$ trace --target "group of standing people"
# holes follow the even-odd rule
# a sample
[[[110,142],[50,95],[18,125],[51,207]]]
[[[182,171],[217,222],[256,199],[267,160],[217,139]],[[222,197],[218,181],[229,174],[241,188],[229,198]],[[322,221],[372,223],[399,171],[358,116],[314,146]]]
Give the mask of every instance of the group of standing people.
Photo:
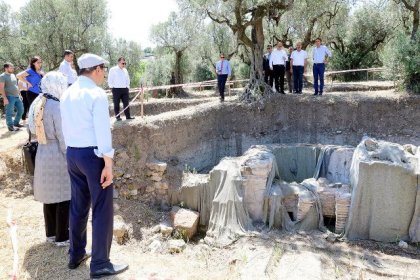
[[[40,86],[40,82],[44,74],[41,69],[42,65],[42,61],[40,57],[36,56],[30,59],[29,67],[25,70],[16,75],[14,74],[15,68],[12,63],[5,63],[3,67],[4,69],[4,73],[0,75],[0,93],[3,97],[3,103],[5,108],[6,122],[9,131],[16,131],[25,126],[20,123],[21,119],[25,120],[30,106],[41,91]],[[13,116],[16,109],[16,113],[14,119]]]
[[[308,55],[306,51],[302,49],[302,43],[298,41],[294,50],[291,46],[287,53],[281,41],[279,41],[276,46],[276,50],[273,50],[271,45],[267,45],[267,52],[263,58],[264,81],[272,87],[275,86],[276,91],[282,94],[285,94],[284,87],[284,77],[286,76],[288,84],[289,93],[302,94],[303,84],[303,76],[306,71],[308,60]],[[315,46],[313,49],[313,65],[314,87],[314,95],[323,95],[325,65],[328,63],[328,58],[331,57],[331,53],[325,45],[321,45],[321,39],[317,38],[315,41]]]
[[[263,57],[263,68],[264,80],[272,89],[274,85],[276,91],[285,95],[284,82],[286,76],[289,93],[302,94],[303,86],[303,77],[306,72],[308,61],[308,53],[302,49],[302,42],[297,42],[295,50],[293,47],[289,47],[288,51],[284,48],[282,40],[278,42],[274,50],[272,45],[267,45],[267,52]],[[325,68],[329,58],[332,56],[331,52],[322,42],[321,38],[317,38],[312,53],[313,68],[314,88],[314,95],[322,95],[324,87],[324,78]],[[215,66],[220,97],[220,101],[223,102],[225,98],[224,94],[225,90],[225,85],[228,79],[231,75],[231,69],[230,62],[226,60],[224,53],[220,53],[220,59]]]
[[[36,155],[33,187],[35,199],[43,203],[43,209],[45,225],[46,242],[61,246],[69,246],[69,256],[68,269],[75,269],[91,256],[90,271],[91,278],[99,278],[120,273],[127,269],[129,265],[118,265],[111,263],[109,258],[113,232],[113,162],[114,150],[112,146],[108,98],[105,92],[100,86],[105,80],[108,61],[94,54],[84,54],[78,59],[79,73],[78,77],[73,66],[74,53],[66,50],[59,71],[52,71],[45,74],[41,71],[42,62],[40,57],[32,57],[29,68],[15,76],[13,64],[9,63],[4,64],[5,71],[0,77],[0,89],[6,109],[7,123],[10,132],[25,126],[19,123],[24,111],[19,89],[23,91],[28,103],[28,128],[38,139],[38,149]],[[86,252],[87,238],[87,225],[90,207],[92,210],[92,253]],[[16,117],[12,118],[16,109]],[[18,85],[18,79],[23,85]]]

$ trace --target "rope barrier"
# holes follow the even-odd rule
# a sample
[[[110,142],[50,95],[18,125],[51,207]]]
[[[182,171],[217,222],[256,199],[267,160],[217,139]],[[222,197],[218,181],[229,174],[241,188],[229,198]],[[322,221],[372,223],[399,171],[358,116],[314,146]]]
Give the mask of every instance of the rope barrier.
[[[201,91],[202,87],[210,86],[214,86],[217,84],[217,80],[209,80],[200,82],[188,83],[169,85],[155,86],[134,88],[129,91],[132,92],[139,91],[136,95],[129,103],[120,113],[115,116],[117,119],[134,101],[141,94],[141,117],[145,116],[144,115],[143,108],[144,96],[144,92],[156,90],[166,90],[166,96],[168,96],[168,89],[180,87],[195,88],[199,87]],[[386,68],[367,68],[363,69],[356,69],[333,71],[324,72],[324,76],[326,76],[344,73],[357,72],[367,71],[368,72],[380,72],[386,70]],[[241,79],[239,80],[229,80],[225,83],[228,85],[228,93],[230,97],[231,91],[231,85],[235,83],[246,82],[250,79]],[[309,77],[313,76],[310,74],[304,74],[304,76]],[[106,92],[110,95],[110,89]]]

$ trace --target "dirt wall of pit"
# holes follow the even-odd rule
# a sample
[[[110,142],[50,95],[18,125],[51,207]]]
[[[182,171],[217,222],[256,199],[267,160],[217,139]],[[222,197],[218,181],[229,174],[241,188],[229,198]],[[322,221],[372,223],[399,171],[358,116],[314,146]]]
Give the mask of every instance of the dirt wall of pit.
[[[116,168],[122,172],[134,175],[142,181],[145,163],[152,160],[158,160],[168,162],[170,166],[194,168],[199,171],[208,169],[217,164],[223,156],[239,156],[252,145],[274,143],[313,143],[347,145],[357,145],[364,135],[403,144],[410,143],[420,146],[420,97],[414,96],[392,97],[369,97],[357,98],[329,95],[321,97],[289,95],[283,96],[278,95],[267,99],[264,103],[243,104],[236,101],[221,103],[215,101],[143,118],[138,118],[132,122],[115,124],[113,130],[113,141],[117,151],[116,158]]]

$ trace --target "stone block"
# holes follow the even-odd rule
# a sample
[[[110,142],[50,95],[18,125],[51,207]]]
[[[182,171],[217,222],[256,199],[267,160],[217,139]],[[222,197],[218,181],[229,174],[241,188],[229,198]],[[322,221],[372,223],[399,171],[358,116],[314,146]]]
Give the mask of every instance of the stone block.
[[[171,219],[174,229],[180,231],[185,238],[191,239],[196,233],[198,228],[199,214],[198,212],[174,206],[171,211],[170,216],[171,214]]]
[[[162,177],[157,175],[154,175],[150,177],[150,180],[155,182],[159,182],[162,181]]]
[[[167,166],[168,165],[164,162],[155,161],[151,162],[146,163],[147,168],[154,171],[163,172],[166,170]]]
[[[170,253],[179,253],[183,251],[186,247],[186,243],[182,239],[179,239],[175,240],[170,240],[168,243],[168,249]]]

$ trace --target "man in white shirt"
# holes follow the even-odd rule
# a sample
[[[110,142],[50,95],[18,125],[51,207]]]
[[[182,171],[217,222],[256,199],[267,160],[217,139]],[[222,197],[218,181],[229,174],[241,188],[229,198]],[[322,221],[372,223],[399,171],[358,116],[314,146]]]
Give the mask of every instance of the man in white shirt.
[[[294,89],[294,93],[298,94],[302,94],[303,82],[303,75],[306,71],[307,61],[307,52],[304,50],[302,50],[302,43],[298,42],[296,46],[296,50],[292,52],[291,57],[291,66],[293,75]]]
[[[104,81],[107,61],[95,54],[84,54],[77,60],[80,68],[80,75],[73,85],[64,92],[60,102],[63,135],[67,149],[66,155],[71,184],[70,229],[70,243],[68,268],[75,269],[90,256],[86,251],[87,238],[86,231],[90,205],[92,209],[92,258],[90,266],[90,278],[99,278],[120,273],[127,269],[128,265],[115,265],[110,262],[109,257],[113,234],[113,173],[112,169],[114,152],[111,134],[107,95],[103,89],[99,87]]]
[[[287,54],[283,48],[283,44],[280,40],[277,44],[277,47],[271,54],[269,62],[270,68],[273,72],[273,73],[275,84],[276,91],[282,93],[280,94],[285,94],[284,89],[285,64],[288,59]]]
[[[64,59],[61,63],[59,67],[59,72],[61,72],[67,79],[68,86],[72,85],[75,81],[77,78],[77,74],[75,70],[73,69],[73,65],[74,53],[70,50],[65,50],[63,55]]]
[[[114,110],[116,117],[117,121],[121,121],[120,112],[120,101],[122,100],[124,112],[126,119],[135,119],[130,114],[130,110],[128,106],[129,104],[129,96],[130,80],[128,72],[126,68],[126,62],[124,57],[120,57],[118,60],[118,64],[110,69],[108,79],[108,85],[112,92],[113,98]]]
[[[314,84],[314,88],[315,92],[314,95],[322,95],[323,93],[324,81],[324,77],[325,67],[328,62],[328,58],[332,56],[332,55],[330,51],[325,45],[321,45],[321,40],[322,39],[318,38],[315,41],[315,45],[316,45],[313,49],[313,70]],[[319,82],[319,88],[318,85],[318,80]]]

